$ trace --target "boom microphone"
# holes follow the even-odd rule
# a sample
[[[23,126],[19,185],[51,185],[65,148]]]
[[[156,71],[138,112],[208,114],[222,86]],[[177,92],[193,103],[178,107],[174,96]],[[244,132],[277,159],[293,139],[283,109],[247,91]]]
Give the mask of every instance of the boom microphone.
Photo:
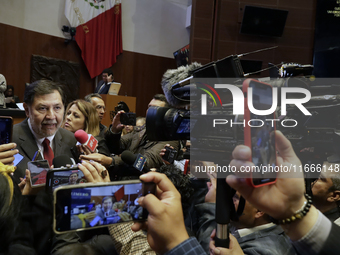
[[[202,66],[201,64],[195,62],[186,66],[182,66],[176,69],[170,69],[165,72],[162,78],[161,85],[165,96],[169,104],[174,107],[183,106],[188,104],[188,100],[183,100],[178,96],[174,95],[175,90],[181,90],[181,92],[175,94],[188,94],[190,100],[190,87],[187,88],[187,93],[183,92],[184,85],[186,85],[191,75],[192,71]]]
[[[74,135],[75,135],[76,140],[80,143],[79,144],[87,146],[91,151],[91,152],[95,152],[98,142],[92,135],[88,134],[83,130],[79,129],[81,130],[77,130]],[[78,143],[77,144],[78,146]]]
[[[150,169],[144,166],[146,162],[146,158],[140,154],[134,154],[130,151],[126,150],[127,151],[123,151],[121,155],[121,159],[127,164],[134,167],[136,169],[141,172],[142,172],[146,173],[151,171]]]

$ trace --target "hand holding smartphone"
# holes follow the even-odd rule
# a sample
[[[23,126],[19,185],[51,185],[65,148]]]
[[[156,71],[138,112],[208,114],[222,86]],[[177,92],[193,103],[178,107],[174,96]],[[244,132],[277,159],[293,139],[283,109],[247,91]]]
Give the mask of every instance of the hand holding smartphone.
[[[171,148],[170,146],[166,146],[165,149],[167,151],[165,151],[163,156],[162,157],[163,159],[171,164],[173,164],[175,159],[177,158],[177,152],[176,150]]]
[[[0,116],[0,144],[7,144],[11,142],[12,140],[13,122],[13,121],[12,117],[6,116]]]
[[[126,113],[125,112],[120,115],[120,120],[121,124],[126,125],[136,126],[136,113],[134,113],[130,112]]]
[[[156,188],[155,183],[144,183],[138,180],[125,181],[104,183],[91,183],[63,186],[54,190],[54,232],[61,233],[83,229],[103,227],[108,225],[130,221],[143,221],[147,219],[147,211],[139,205],[137,201],[140,196],[144,196],[150,193],[155,194]]]
[[[272,86],[268,84],[251,79],[248,79],[243,82],[243,86],[245,110],[244,117],[245,121],[244,136],[245,145],[251,148],[252,152],[252,156],[250,160],[254,163],[255,166],[248,181],[252,186],[257,187],[270,184],[275,183],[277,173],[269,170],[275,168],[276,164],[276,159],[275,136],[271,135],[276,129],[275,120],[275,115],[274,113],[267,115],[258,115],[251,112],[248,104],[249,102],[248,98],[252,96],[252,106],[257,110],[267,110],[271,108],[273,100],[272,95]],[[252,94],[249,94],[249,88],[252,88]]]

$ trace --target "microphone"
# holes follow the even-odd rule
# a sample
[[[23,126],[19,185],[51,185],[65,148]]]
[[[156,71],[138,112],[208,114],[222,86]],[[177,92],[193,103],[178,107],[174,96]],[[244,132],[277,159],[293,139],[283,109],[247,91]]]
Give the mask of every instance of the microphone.
[[[146,157],[145,157],[140,154],[134,154],[130,151],[127,150],[123,151],[121,155],[121,159],[127,164],[134,167],[136,169],[140,172],[146,173],[151,171],[150,169],[144,166],[146,162]]]
[[[190,80],[192,71],[202,66],[201,64],[195,62],[191,64],[186,66],[182,66],[176,69],[170,69],[165,72],[162,78],[161,85],[165,96],[169,104],[173,107],[184,106],[188,104],[188,97],[190,100],[190,88],[182,88],[190,82]],[[188,95],[184,100],[178,95],[183,93]],[[185,93],[181,90],[188,90]],[[175,95],[173,94],[176,90]]]
[[[70,157],[64,154],[59,156],[58,156],[54,158],[53,159],[53,164],[54,168],[68,167],[66,166],[68,165],[74,165],[74,163]]]
[[[85,145],[92,151],[90,152],[95,152],[98,142],[91,134],[87,134],[85,131],[80,129],[81,130],[77,130],[74,135],[75,135],[76,140],[80,143],[78,144],[77,142],[77,145]]]

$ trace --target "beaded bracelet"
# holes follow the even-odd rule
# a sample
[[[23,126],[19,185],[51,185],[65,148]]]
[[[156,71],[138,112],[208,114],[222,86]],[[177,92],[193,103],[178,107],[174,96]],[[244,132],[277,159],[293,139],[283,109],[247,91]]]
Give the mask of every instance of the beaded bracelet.
[[[282,220],[278,220],[271,217],[270,218],[272,222],[278,225],[287,224],[294,222],[295,220],[303,218],[309,211],[311,207],[312,203],[312,197],[307,194],[305,194],[306,199],[307,199],[301,209],[297,211],[290,217],[286,218]]]

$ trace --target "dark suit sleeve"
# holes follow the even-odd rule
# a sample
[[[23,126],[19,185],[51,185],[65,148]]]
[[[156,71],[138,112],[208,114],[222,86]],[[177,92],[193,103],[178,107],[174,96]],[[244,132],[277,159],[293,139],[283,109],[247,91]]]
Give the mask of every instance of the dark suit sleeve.
[[[339,243],[340,237],[340,227],[332,223],[332,225],[330,233],[326,241],[321,250],[318,254],[336,255],[340,254],[340,241]]]
[[[149,168],[159,168],[163,163],[161,156],[159,154],[161,150],[162,149],[163,149],[166,144],[170,144],[174,149],[178,151],[179,147],[179,141],[165,141],[163,142],[157,142],[150,147],[151,148],[146,148],[145,153],[142,155],[144,156],[148,159],[147,160],[145,165]]]
[[[130,147],[133,138],[132,133],[130,133],[121,138],[121,133],[115,134],[110,131],[111,126],[110,126],[108,131],[105,134],[105,136],[106,144],[110,152],[117,155],[121,154],[122,152]]]
[[[197,232],[196,233],[196,237],[202,247],[206,252],[207,253],[209,253],[209,250],[210,236],[213,230],[216,228],[215,213],[216,204],[214,203],[203,203],[195,205],[195,208],[197,212],[198,216],[198,225],[199,227]]]
[[[102,154],[106,156],[110,156],[110,152],[108,146],[107,147],[106,141],[103,137],[97,136],[98,137],[94,137],[98,140],[98,145],[97,147],[98,153]]]

